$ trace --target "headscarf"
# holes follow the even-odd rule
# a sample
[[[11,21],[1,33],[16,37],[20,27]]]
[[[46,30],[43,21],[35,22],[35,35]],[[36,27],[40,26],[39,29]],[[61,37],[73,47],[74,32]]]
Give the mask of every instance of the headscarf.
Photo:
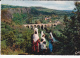
[[[52,31],[51,33],[50,31],[51,39],[53,39]]]
[[[37,34],[38,34],[38,28],[36,28],[34,30],[34,35],[36,30]]]
[[[34,32],[33,39],[35,43],[39,38],[38,33],[38,29],[36,28],[35,27]],[[37,32],[37,34],[34,33]]]
[[[41,33],[41,39],[43,35],[43,30]]]
[[[41,35],[41,40],[42,38],[44,42],[45,40],[46,42],[45,37],[42,37],[44,34],[42,30]]]
[[[53,38],[53,42],[54,42],[58,41],[53,37],[52,32],[50,32],[51,38],[52,40]]]

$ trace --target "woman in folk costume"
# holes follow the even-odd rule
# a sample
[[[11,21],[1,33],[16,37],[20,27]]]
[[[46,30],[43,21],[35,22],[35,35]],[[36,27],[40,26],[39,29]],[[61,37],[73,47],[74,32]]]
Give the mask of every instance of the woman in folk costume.
[[[49,45],[49,49],[51,53],[53,49],[53,36],[51,32],[50,33]]]
[[[45,35],[42,30],[41,35],[41,39],[43,39],[43,42],[46,42]]]
[[[40,44],[38,33],[38,29],[36,27],[34,30],[33,38],[32,49],[33,52],[39,52],[39,42]]]
[[[53,42],[58,42],[53,36],[51,31],[50,33],[50,37],[49,44],[49,49],[51,53],[53,49]]]
[[[46,47],[46,41],[45,36],[42,30],[41,35],[41,40],[40,44],[41,46],[41,50],[43,53],[44,54],[45,53],[47,48]]]

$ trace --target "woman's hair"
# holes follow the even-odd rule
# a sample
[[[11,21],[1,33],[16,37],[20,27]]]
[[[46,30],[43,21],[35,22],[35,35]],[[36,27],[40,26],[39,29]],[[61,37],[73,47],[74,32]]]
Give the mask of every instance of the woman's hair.
[[[46,36],[44,35],[43,33],[42,37]]]

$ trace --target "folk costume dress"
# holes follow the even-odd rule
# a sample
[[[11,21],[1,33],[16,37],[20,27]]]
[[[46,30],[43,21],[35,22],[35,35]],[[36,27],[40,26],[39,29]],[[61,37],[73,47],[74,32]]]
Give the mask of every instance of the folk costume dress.
[[[36,27],[34,30],[33,40],[32,47],[32,51],[35,52],[39,52],[39,42],[40,44],[38,33],[38,29]],[[34,33],[37,32],[37,34]]]
[[[53,49],[53,36],[51,32],[50,33],[51,39],[49,39],[49,49],[51,53]]]
[[[54,38],[51,31],[50,33],[51,39],[49,41],[49,48],[51,53],[53,49],[53,41],[54,43],[57,42],[59,41],[55,39],[55,36]]]
[[[45,37],[43,37],[44,34],[42,30],[41,35],[41,39],[44,41],[40,42],[41,48],[42,50],[46,49],[46,41]]]

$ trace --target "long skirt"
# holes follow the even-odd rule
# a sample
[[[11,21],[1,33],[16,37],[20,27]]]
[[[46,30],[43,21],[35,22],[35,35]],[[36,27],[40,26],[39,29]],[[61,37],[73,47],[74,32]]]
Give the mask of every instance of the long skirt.
[[[32,47],[32,51],[35,52],[39,52],[39,41],[38,39],[35,43],[33,40]]]
[[[53,49],[53,46],[50,42],[49,45],[49,49],[51,53]]]

